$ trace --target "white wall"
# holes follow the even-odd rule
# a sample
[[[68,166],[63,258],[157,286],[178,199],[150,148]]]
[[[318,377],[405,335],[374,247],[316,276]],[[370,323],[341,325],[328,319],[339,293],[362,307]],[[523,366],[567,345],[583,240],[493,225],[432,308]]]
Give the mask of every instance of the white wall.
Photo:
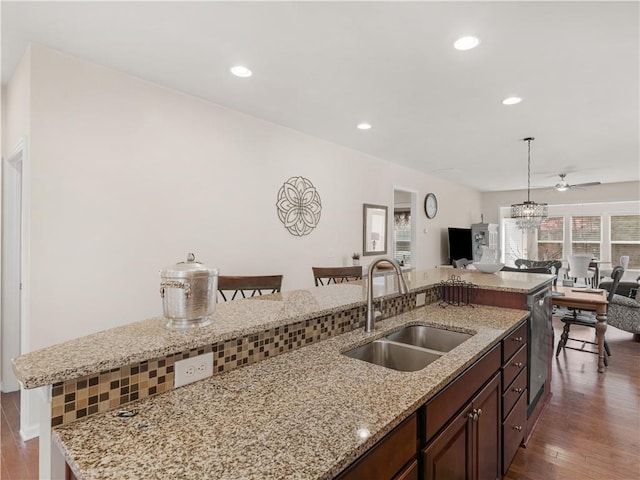
[[[352,251],[361,251],[362,203],[393,205],[393,184],[418,191],[420,199],[430,191],[438,196],[440,212],[432,221],[418,214],[418,267],[432,267],[447,260],[446,226],[466,227],[480,219],[480,193],[391,163],[95,65],[40,46],[31,47],[31,200],[30,285],[30,348],[35,349],[104,329],[161,314],[158,270],[185,258],[188,251],[224,274],[284,273],[284,290],[312,287],[311,266],[346,265]],[[300,175],[310,179],[321,194],[323,210],[319,226],[308,237],[292,237],[278,221],[275,205],[277,191],[287,178]]]
[[[19,239],[15,236],[16,224],[19,224],[19,217],[10,215],[18,213],[16,209],[16,200],[13,195],[17,175],[14,166],[8,164],[8,158],[14,151],[20,140],[24,139],[28,140],[29,126],[30,78],[31,74],[30,61],[30,51],[27,52],[17,67],[11,81],[2,91],[2,183],[2,227],[1,231],[2,237],[2,287],[0,349],[0,378],[3,391],[15,391],[19,385],[12,371],[10,359],[20,354],[20,299],[19,280],[20,258],[16,253],[19,248]]]

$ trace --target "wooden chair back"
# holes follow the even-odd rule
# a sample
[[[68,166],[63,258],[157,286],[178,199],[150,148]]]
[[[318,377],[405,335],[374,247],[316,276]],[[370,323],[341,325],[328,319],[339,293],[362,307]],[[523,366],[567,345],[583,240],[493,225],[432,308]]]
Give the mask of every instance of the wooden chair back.
[[[362,266],[354,266],[352,267],[312,267],[315,284],[316,286],[327,285],[332,283],[336,284],[356,280],[362,280]]]
[[[539,267],[525,268],[515,268],[506,266],[501,269],[501,271],[513,272],[528,273],[555,274],[552,270],[552,266]],[[557,280],[558,276],[556,272],[553,281],[553,285],[556,285]]]
[[[501,271],[515,272],[524,273],[534,273],[551,274],[551,268],[547,267],[524,268],[515,268],[506,266],[501,269]]]
[[[522,259],[520,258],[515,260],[516,267],[521,268],[546,268],[548,267],[556,270],[551,272],[552,273],[557,274],[562,267],[562,261],[558,260],[534,260]]]
[[[611,277],[612,282],[607,297],[607,299],[610,303],[613,297],[616,292],[621,279],[624,273],[625,269],[623,266],[617,266],[612,270]]]
[[[218,281],[218,291],[224,301],[233,300],[239,295],[243,298],[247,298],[247,293],[251,297],[258,295],[277,293],[281,291],[281,287],[283,275],[270,275],[266,276],[219,276]],[[231,296],[230,300],[226,296]]]

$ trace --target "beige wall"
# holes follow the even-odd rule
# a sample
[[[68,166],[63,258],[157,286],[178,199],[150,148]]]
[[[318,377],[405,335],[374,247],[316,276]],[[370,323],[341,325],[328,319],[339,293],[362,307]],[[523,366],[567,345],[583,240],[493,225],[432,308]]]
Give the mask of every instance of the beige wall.
[[[3,391],[12,391],[18,389],[18,383],[11,369],[10,359],[20,354],[20,294],[18,278],[20,266],[20,256],[16,254],[19,248],[19,239],[16,235],[19,222],[17,214],[15,192],[12,188],[16,181],[17,171],[14,165],[10,165],[7,160],[15,151],[19,141],[25,139],[28,146],[30,118],[30,98],[31,56],[28,50],[17,67],[11,81],[2,90],[2,130],[2,183],[2,226],[1,230],[2,240],[2,284],[1,320],[0,337],[0,379]]]
[[[605,184],[562,192],[558,192],[554,189],[536,189],[531,191],[531,199],[536,202],[545,203],[550,205],[583,204],[605,202],[636,201],[640,200],[640,182],[621,182],[623,183]],[[499,207],[507,207],[512,204],[519,203],[527,199],[527,191],[522,189],[517,191],[489,192],[482,193],[482,210],[485,222],[499,223]]]
[[[27,136],[29,129],[30,83],[31,75],[31,54],[29,49],[16,68],[11,80],[3,90],[2,105],[2,116],[3,120],[2,129],[2,156],[6,158],[12,152],[20,138]]]
[[[417,265],[424,269],[446,261],[446,227],[467,226],[479,220],[481,193],[252,117],[38,46],[32,48],[31,138],[31,180],[30,308],[31,350],[96,331],[161,314],[158,270],[185,258],[188,251],[224,274],[284,274],[284,290],[312,287],[312,265],[346,265],[352,252],[362,250],[362,203],[393,205],[393,185],[419,192],[419,203],[429,191],[437,194],[440,208],[437,218],[428,221],[423,213],[417,217]],[[323,211],[319,226],[307,237],[290,236],[278,220],[275,206],[277,191],[287,178],[301,175],[311,180],[321,194]]]

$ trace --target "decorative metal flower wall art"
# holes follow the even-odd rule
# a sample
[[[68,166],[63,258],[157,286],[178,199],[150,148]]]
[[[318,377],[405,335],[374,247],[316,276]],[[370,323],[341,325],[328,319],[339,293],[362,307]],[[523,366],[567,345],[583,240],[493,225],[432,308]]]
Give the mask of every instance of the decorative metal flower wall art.
[[[279,190],[276,204],[278,212],[278,217],[288,231],[295,236],[304,236],[310,233],[315,229],[319,222],[322,208],[320,196],[318,192],[311,181],[301,176],[289,178],[282,186]]]

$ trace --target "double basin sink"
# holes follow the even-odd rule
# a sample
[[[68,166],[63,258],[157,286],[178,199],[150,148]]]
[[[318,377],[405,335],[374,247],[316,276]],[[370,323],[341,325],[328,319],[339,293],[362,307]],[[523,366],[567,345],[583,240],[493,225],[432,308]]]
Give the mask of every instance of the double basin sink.
[[[420,370],[439,358],[465,341],[472,337],[472,335],[433,327],[418,325],[412,325],[393,332],[385,337],[345,352],[344,355],[395,370],[409,372]]]

